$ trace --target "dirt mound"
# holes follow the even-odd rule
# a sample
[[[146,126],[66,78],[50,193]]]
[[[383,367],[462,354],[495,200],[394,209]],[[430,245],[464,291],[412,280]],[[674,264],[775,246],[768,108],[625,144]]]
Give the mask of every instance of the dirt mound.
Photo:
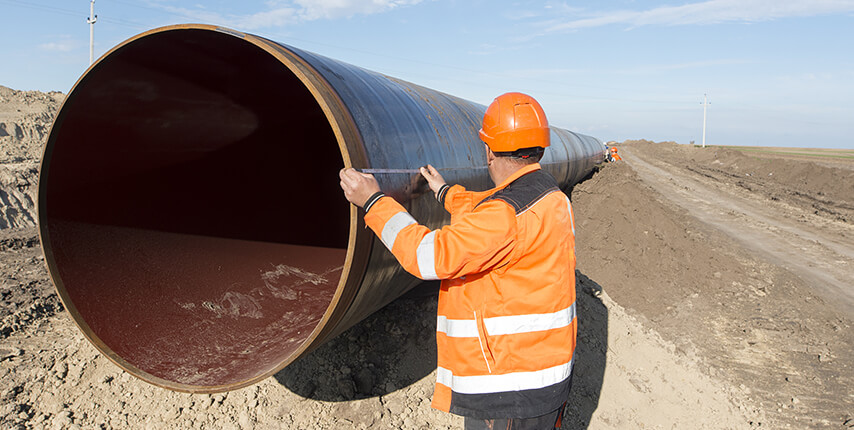
[[[33,163],[0,164],[0,204],[0,230],[10,228],[33,227],[37,224],[36,213],[36,206],[38,175],[38,165]]]
[[[45,138],[50,129],[53,120],[65,96],[61,92],[17,91],[0,85],[0,163],[37,162],[41,156]]]
[[[36,200],[38,176],[38,165],[50,126],[64,97],[62,93],[55,92],[45,93],[34,91],[17,91],[0,85],[0,229],[36,226]]]

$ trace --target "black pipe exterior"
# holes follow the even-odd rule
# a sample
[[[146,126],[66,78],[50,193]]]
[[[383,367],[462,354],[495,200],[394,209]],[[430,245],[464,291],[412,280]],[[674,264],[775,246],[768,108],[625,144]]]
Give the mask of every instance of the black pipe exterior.
[[[361,211],[345,202],[336,177],[339,168],[414,169],[429,163],[441,168],[446,181],[479,190],[490,188],[483,145],[477,136],[485,106],[252,35],[214,26],[190,24],[148,30],[120,44],[92,65],[69,92],[50,132],[42,161],[38,201],[40,234],[48,268],[61,300],[86,337],[107,357],[137,377],[172,390],[208,393],[242,388],[266,378],[405,293],[420,281],[403,271],[391,255],[363,223]],[[552,143],[541,164],[567,189],[582,179],[604,158],[604,145],[595,138],[552,127]],[[418,221],[436,229],[449,219],[416,174],[376,174],[382,189],[402,203]]]

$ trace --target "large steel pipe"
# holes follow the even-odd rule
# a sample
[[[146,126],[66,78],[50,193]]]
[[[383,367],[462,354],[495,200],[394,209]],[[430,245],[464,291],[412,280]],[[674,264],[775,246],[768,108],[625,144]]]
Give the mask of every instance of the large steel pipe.
[[[405,273],[363,224],[361,214],[346,202],[338,186],[337,171],[345,165],[360,168],[410,169],[429,163],[444,169],[446,180],[476,189],[489,188],[483,145],[476,134],[486,107],[249,34],[205,25],[180,25],[153,30],[129,39],[106,54],[83,75],[69,93],[48,137],[41,169],[39,200],[40,234],[49,270],[64,305],[87,338],[118,366],[149,382],[178,391],[213,392],[240,388],[267,377],[406,292],[418,281]],[[566,188],[581,180],[604,155],[599,140],[556,128],[544,164]],[[382,187],[405,204],[417,219],[437,228],[447,216],[429,193],[408,174],[379,174]]]

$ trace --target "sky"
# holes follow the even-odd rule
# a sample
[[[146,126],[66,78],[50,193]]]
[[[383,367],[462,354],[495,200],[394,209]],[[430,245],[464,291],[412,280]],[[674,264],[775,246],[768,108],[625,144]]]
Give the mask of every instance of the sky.
[[[704,94],[708,96],[706,144],[729,145],[854,148],[854,0],[813,0],[601,1],[321,0],[213,1],[167,0],[99,0],[95,1],[94,48],[96,58],[124,40],[149,29],[178,23],[208,23],[241,30],[486,105],[497,95],[513,90],[528,93],[541,102],[552,125],[594,136],[604,141],[634,139],[703,143]],[[68,92],[89,65],[89,0],[0,0],[0,84],[14,89]]]

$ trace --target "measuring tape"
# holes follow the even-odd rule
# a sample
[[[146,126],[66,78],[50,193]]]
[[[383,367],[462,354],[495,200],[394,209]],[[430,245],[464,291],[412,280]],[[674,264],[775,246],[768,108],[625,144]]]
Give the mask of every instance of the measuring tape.
[[[368,168],[366,169],[357,169],[360,173],[375,174],[420,174],[420,169],[392,169]],[[442,171],[463,170],[475,170],[486,169],[488,166],[477,166],[475,167],[463,167],[441,168],[435,168],[435,170],[442,172]]]
[[[409,174],[420,173],[420,169],[357,169],[359,172],[369,174]]]

